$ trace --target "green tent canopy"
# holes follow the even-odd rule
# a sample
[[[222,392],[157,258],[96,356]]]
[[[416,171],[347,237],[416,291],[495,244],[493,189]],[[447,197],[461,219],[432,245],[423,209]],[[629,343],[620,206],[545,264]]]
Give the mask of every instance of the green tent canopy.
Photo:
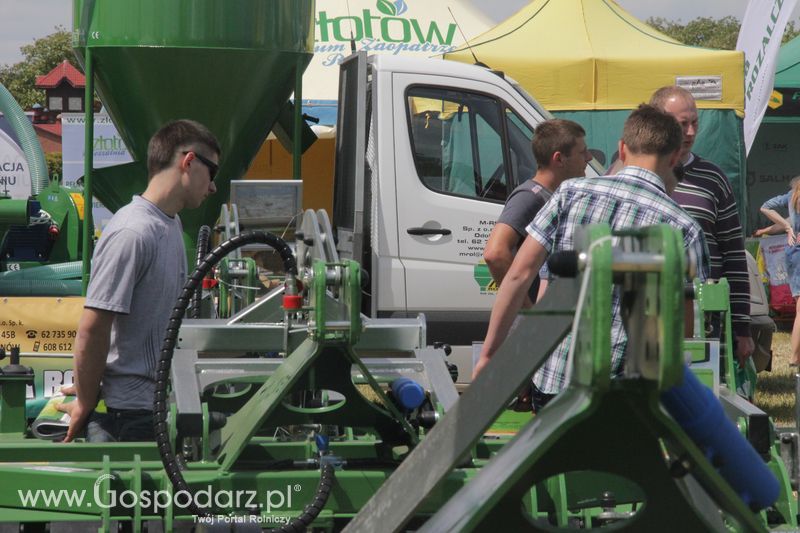
[[[775,81],[774,87],[800,87],[800,37],[797,37],[782,46],[779,53],[776,70]]]
[[[800,165],[797,161],[796,155],[800,149],[800,58],[800,36],[783,45],[779,51],[773,92],[765,115],[752,146],[747,161],[747,173],[746,188],[749,201],[749,208],[747,214],[747,228],[751,231],[770,223],[760,212],[760,207],[765,200],[787,191],[792,178],[800,173]]]

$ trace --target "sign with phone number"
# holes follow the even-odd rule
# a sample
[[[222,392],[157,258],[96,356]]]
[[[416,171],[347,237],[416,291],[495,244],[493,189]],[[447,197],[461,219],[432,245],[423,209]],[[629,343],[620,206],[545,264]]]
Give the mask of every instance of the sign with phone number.
[[[72,354],[78,322],[83,309],[84,297],[35,297],[29,298],[5,297],[0,299],[0,346],[8,352],[14,346],[19,346],[22,353],[51,353]]]
[[[81,297],[0,297],[0,346],[8,353],[12,347],[19,346],[22,354],[20,363],[34,370],[34,381],[26,387],[28,400],[47,398],[58,392],[61,386],[72,384],[72,358],[78,322],[82,312],[85,298]],[[6,358],[0,365],[9,363]]]

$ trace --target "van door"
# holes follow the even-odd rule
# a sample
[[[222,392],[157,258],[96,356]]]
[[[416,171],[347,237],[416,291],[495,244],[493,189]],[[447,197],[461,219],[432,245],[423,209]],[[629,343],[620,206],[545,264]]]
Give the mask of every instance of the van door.
[[[527,107],[507,105],[511,95],[488,83],[459,79],[457,87],[443,85],[442,77],[394,73],[393,78],[393,100],[399,256],[405,271],[408,314],[424,312],[428,321],[428,340],[463,344],[483,339],[496,288],[482,259],[483,249],[508,193],[519,183],[533,176],[536,170],[530,144],[534,126],[543,119]]]

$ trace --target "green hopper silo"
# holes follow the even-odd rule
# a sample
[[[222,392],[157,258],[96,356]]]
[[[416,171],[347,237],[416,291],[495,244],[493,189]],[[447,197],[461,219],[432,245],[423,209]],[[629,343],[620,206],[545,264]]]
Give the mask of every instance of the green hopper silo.
[[[213,223],[229,194],[229,182],[242,176],[265,139],[295,88],[296,80],[308,64],[314,51],[314,0],[73,0],[73,45],[89,78],[94,80],[95,88],[131,153],[136,163],[91,171],[93,194],[112,211],[129,202],[132,195],[143,191],[146,185],[146,151],[149,138],[163,124],[173,119],[190,118],[206,124],[218,138],[223,151],[217,183],[218,193],[197,209],[180,213],[188,243],[193,243],[200,225]]]

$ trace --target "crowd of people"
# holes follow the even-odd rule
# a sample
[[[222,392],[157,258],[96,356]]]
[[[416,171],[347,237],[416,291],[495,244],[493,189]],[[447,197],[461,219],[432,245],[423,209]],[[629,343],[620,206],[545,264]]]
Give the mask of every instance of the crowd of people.
[[[615,230],[665,223],[682,230],[685,247],[696,262],[693,269],[701,280],[727,278],[730,288],[734,352],[740,365],[744,365],[755,349],[750,330],[750,290],[743,235],[733,192],[728,179],[719,167],[691,152],[699,129],[697,107],[691,92],[676,86],[668,86],[655,91],[650,101],[632,112],[625,123],[619,145],[619,159],[604,176],[584,180],[585,167],[564,175],[564,162],[582,160],[585,134],[577,124],[559,120],[546,121],[536,128],[533,142],[539,170],[533,178],[517,188],[509,199],[487,244],[484,257],[500,287],[491,315],[488,332],[473,374],[473,378],[486,369],[507,335],[520,308],[531,304],[546,291],[546,270],[541,270],[549,253],[573,248],[575,231],[579,226],[592,223],[607,223]],[[535,413],[567,386],[567,357],[571,340],[568,335],[536,373],[528,389],[520,393],[517,404],[528,402]],[[619,375],[624,367],[627,339],[622,323],[619,293],[615,291],[612,302],[612,374]],[[528,217],[523,230],[519,220],[522,213]],[[712,325],[718,334],[720,326],[718,320]],[[797,285],[800,291],[800,268]]]

